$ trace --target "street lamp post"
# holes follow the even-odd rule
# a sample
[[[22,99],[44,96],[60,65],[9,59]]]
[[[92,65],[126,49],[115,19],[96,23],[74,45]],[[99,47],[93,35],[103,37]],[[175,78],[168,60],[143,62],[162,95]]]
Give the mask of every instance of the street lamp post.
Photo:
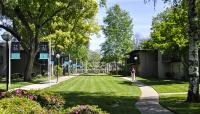
[[[57,62],[57,84],[58,82],[58,72],[59,62],[60,54],[56,54]]]
[[[9,62],[9,50],[8,41],[9,41],[13,38],[11,36],[8,32],[4,32],[1,36],[4,41],[6,41],[6,89],[8,92],[9,78],[9,64],[8,66]]]

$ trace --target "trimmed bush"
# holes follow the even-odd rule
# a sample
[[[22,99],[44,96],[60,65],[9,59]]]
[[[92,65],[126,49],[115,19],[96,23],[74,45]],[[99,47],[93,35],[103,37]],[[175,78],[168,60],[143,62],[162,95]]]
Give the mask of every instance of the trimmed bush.
[[[109,114],[107,112],[103,111],[99,108],[97,107],[99,106],[91,105],[93,106],[87,105],[78,105],[78,106],[67,109],[67,114]]]
[[[5,98],[1,100],[0,101],[0,113],[3,114],[45,114],[48,112],[42,108],[40,104],[34,101],[30,100],[26,98],[23,98],[15,97],[13,98]]]
[[[40,103],[41,106],[46,108],[48,109],[52,109],[50,108],[58,110],[64,106],[65,102],[63,98],[61,98],[63,97],[57,94],[54,94],[50,92],[44,91],[40,91],[41,90],[37,91],[29,91],[29,94],[33,95],[35,97],[32,99]]]
[[[0,92],[0,99],[5,98],[11,98],[15,97],[22,98],[27,98],[27,99],[35,101],[39,103],[42,107],[46,109],[50,112],[54,113],[58,111],[62,110],[63,107],[65,102],[64,103],[64,99],[59,95],[48,92],[38,91],[39,90],[35,91],[30,91],[19,89],[16,90],[8,92]]]

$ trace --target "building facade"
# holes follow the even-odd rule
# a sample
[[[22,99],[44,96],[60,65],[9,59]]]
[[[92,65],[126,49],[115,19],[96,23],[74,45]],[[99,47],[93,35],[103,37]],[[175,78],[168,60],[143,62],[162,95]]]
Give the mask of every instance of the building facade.
[[[132,65],[135,67],[136,71],[136,75],[143,76],[153,77],[160,78],[168,78],[183,79],[184,75],[184,67],[182,63],[179,59],[176,59],[170,56],[162,54],[160,51],[156,50],[135,50],[129,53],[129,58],[127,59],[127,63]]]

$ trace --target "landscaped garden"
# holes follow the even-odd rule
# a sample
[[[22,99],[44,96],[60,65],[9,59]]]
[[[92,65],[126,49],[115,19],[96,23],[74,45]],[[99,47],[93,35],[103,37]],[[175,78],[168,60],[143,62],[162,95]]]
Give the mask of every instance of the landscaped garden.
[[[42,113],[60,113],[75,114],[81,111],[86,111],[90,110],[90,112],[99,112],[101,114],[107,113],[116,114],[141,114],[138,110],[134,105],[140,96],[140,92],[139,88],[132,83],[128,81],[118,78],[120,77],[108,76],[79,76],[66,81],[60,83],[51,87],[38,91],[31,91],[17,90],[1,94],[0,107],[0,112],[9,113],[9,111],[19,113],[26,112],[30,113],[31,112],[36,113],[39,111]],[[28,103],[30,106],[24,105],[24,102]],[[33,106],[38,108],[38,110],[34,110]],[[75,108],[69,108],[73,106]],[[82,114],[87,114],[86,112]],[[99,114],[95,113],[93,114]]]

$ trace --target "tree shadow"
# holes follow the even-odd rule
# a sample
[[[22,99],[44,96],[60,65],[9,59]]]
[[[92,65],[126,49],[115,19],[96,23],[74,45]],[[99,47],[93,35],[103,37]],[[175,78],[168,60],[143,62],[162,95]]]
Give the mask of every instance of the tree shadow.
[[[138,108],[137,110],[134,105],[138,98],[139,97],[133,96],[112,96],[112,93],[106,93],[108,94],[102,93],[94,93],[80,92],[76,91],[70,92],[66,92],[60,91],[62,92],[56,92],[63,96],[66,102],[65,104],[65,108],[72,107],[78,105],[86,105],[84,104],[93,105],[97,105],[103,110],[111,114],[139,114]]]
[[[85,73],[87,74],[82,74],[78,76],[112,76],[108,74],[99,74],[97,73],[95,74],[96,73],[92,74],[87,73],[89,74]]]
[[[117,84],[121,84],[130,85],[128,86],[135,84],[133,82],[129,81],[121,81]]]
[[[129,77],[131,76],[125,75],[111,75],[114,77]]]
[[[185,114],[200,114],[200,103],[192,103],[186,102],[186,95],[172,95],[174,96],[165,97],[161,97],[160,104],[164,107],[169,109],[176,113]]]
[[[152,78],[144,77],[140,77],[144,79],[136,79],[139,81],[143,82],[144,84],[151,85],[165,85],[178,84],[185,84],[185,82],[184,81],[174,80],[160,79]]]

